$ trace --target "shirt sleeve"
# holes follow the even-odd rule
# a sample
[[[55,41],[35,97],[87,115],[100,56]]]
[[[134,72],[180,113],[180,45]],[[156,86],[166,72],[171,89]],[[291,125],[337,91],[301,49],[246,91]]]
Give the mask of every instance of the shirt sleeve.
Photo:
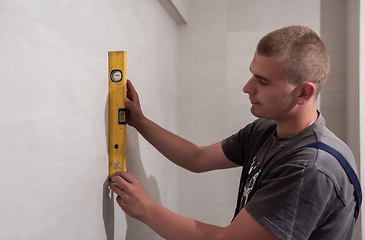
[[[276,168],[268,178],[262,182],[262,187],[252,196],[251,200],[245,207],[246,211],[260,223],[274,233],[281,239],[308,239],[311,233],[315,228],[318,221],[326,214],[326,208],[329,202],[334,201],[333,196],[334,187],[332,181],[324,174],[314,167],[297,164],[287,163]]]
[[[246,148],[245,150],[247,144],[245,138],[245,129],[241,129],[240,131],[227,138],[222,141],[222,148],[225,155],[229,160],[237,164],[242,166],[243,165],[244,157],[246,153]]]
[[[222,148],[224,153],[228,159],[235,163],[239,165],[244,166],[246,156],[252,152],[252,150],[257,143],[261,136],[267,129],[267,128],[273,124],[273,121],[270,121],[262,119],[258,119],[253,122],[247,125],[238,132],[223,140],[222,143]]]

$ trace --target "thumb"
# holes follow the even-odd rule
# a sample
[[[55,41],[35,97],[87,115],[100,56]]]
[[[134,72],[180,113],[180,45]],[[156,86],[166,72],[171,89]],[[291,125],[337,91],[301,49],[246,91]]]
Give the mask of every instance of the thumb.
[[[127,98],[124,99],[124,106],[125,104],[126,108],[130,108],[132,105],[133,104],[131,100]]]

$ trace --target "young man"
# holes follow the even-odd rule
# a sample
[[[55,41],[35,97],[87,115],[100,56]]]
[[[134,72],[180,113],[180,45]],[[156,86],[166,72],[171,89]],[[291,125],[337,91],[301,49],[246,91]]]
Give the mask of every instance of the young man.
[[[153,202],[141,185],[130,173],[122,172],[116,174],[112,179],[115,184],[112,189],[118,195],[117,202],[127,214],[145,223],[165,239],[201,240],[228,239],[232,240],[239,239],[350,239],[355,222],[354,212],[355,207],[354,188],[345,172],[335,157],[325,151],[314,148],[300,148],[312,142],[323,142],[340,151],[353,168],[356,169],[354,158],[348,147],[325,127],[324,119],[317,110],[317,97],[326,80],[329,70],[329,59],[325,48],[318,35],[308,28],[300,26],[290,26],[272,32],[263,37],[258,44],[250,69],[253,76],[244,87],[243,91],[248,94],[252,105],[251,111],[258,119],[227,139],[209,146],[200,147],[177,136],[160,127],[145,117],[141,110],[137,93],[131,83],[128,81],[128,98],[124,102],[129,111],[127,118],[128,124],[136,128],[152,145],[173,162],[193,172],[201,172],[243,166],[235,219],[226,228],[218,227],[182,217]]]

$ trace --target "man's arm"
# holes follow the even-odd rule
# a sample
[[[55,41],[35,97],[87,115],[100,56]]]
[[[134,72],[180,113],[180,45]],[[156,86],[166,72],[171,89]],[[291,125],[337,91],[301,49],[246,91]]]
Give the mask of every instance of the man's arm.
[[[220,227],[204,223],[178,215],[155,203],[153,201],[138,181],[130,173],[120,172],[114,175],[112,179],[117,185],[112,186],[113,191],[118,194],[117,201],[121,208],[129,215],[144,223],[165,239],[174,240],[196,240],[228,240],[241,240],[245,239],[254,240],[277,240],[278,238],[249,215],[245,209],[241,210],[232,223],[226,227]]]
[[[171,161],[184,168],[194,172],[203,172],[218,169],[237,167],[238,165],[227,159],[223,152],[220,142],[209,146],[201,147],[194,144],[166,130],[150,120],[143,115],[140,104],[138,94],[129,80],[127,81],[128,97],[124,102],[128,110],[126,120],[128,124],[136,128],[139,133],[160,152]]]

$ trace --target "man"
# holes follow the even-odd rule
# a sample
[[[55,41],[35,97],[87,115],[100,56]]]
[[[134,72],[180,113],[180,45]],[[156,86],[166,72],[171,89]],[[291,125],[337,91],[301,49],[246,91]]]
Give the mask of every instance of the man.
[[[324,119],[317,110],[317,97],[327,78],[329,70],[329,59],[325,47],[317,34],[308,28],[300,26],[290,26],[272,32],[263,37],[258,44],[250,69],[253,75],[242,90],[248,94],[252,105],[251,111],[258,119],[227,139],[209,146],[200,147],[177,136],[160,127],[145,117],[141,110],[137,93],[131,83],[128,81],[128,98],[124,102],[128,109],[127,122],[138,130],[140,134],[171,161],[193,172],[201,172],[243,166],[235,219],[226,228],[218,227],[182,217],[154,203],[137,180],[127,172],[118,173],[111,179],[115,184],[112,189],[118,195],[117,202],[127,214],[145,223],[165,239],[210,239],[261,239],[350,239],[355,222],[354,212],[355,207],[354,188],[345,172],[335,157],[325,151],[314,148],[300,148],[312,142],[324,142],[341,152],[353,168],[356,169],[354,158],[348,147],[325,127]]]

